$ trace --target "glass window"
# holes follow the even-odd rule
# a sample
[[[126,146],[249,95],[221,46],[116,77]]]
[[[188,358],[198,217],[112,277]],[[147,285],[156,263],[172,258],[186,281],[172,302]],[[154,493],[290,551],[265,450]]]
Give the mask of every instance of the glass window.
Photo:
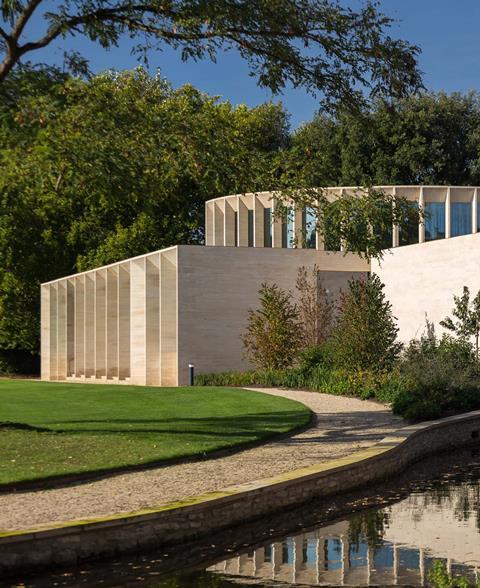
[[[400,227],[399,234],[399,244],[404,245],[417,244],[419,241],[419,228],[417,222],[411,222],[406,226]],[[411,202],[410,204],[413,208],[418,209],[418,202]]]
[[[375,568],[390,568],[394,566],[394,561],[393,546],[390,544],[385,544],[376,548],[374,552],[373,564]]]
[[[292,208],[289,208],[286,214],[282,224],[282,248],[293,248],[295,244],[294,225],[294,213]]]
[[[452,237],[469,234],[472,232],[472,207],[470,202],[453,202],[451,205],[451,235]]]
[[[271,208],[264,208],[264,247],[272,247],[272,212]]]
[[[317,544],[316,539],[308,539],[304,538],[303,542],[302,557],[302,563],[307,564],[308,567],[314,568],[317,560]]]
[[[384,249],[388,249],[392,248],[393,244],[393,227],[391,226],[383,230],[381,235],[382,239],[382,246]]]
[[[264,561],[267,562],[271,562],[272,560],[272,546],[271,544],[264,546]]]
[[[444,238],[445,236],[445,202],[425,202],[425,240],[428,241]]]
[[[368,555],[368,542],[364,538],[360,538],[358,542],[353,544],[349,544],[349,563],[351,568],[358,567],[363,567],[367,565]]]
[[[293,538],[289,537],[283,541],[282,548],[282,563],[287,564],[293,564],[294,558],[294,543]]]
[[[331,570],[341,569],[342,565],[342,558],[341,560],[342,552],[342,545],[340,539],[336,538],[327,538],[326,542],[327,544],[327,553],[328,555],[326,563],[327,565],[326,569]]]
[[[235,246],[239,247],[238,238],[238,213],[236,210],[234,213],[234,240]]]
[[[253,247],[254,245],[254,211],[252,210],[248,210],[248,247]]]
[[[417,570],[420,568],[420,556],[419,552],[415,549],[407,548],[399,548],[399,557],[400,567],[404,569]]]
[[[393,244],[393,224],[382,222],[372,227],[373,233],[380,241],[380,245],[381,249],[388,249],[392,248]],[[386,204],[383,206],[385,213],[388,213],[388,217],[393,212],[391,204]],[[368,231],[368,226],[362,230]]]
[[[302,214],[302,230],[304,242],[304,247],[311,249],[316,249],[316,217],[314,209],[310,207],[305,207]]]

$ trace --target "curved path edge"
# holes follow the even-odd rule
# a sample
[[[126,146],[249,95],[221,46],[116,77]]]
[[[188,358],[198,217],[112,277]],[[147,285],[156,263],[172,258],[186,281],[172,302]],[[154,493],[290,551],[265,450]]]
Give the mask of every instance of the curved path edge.
[[[146,509],[126,514],[54,524],[27,530],[0,533],[0,572],[4,575],[22,571],[47,568],[140,551],[194,539],[225,528],[256,519],[274,512],[301,505],[315,498],[346,492],[386,478],[400,472],[410,464],[438,451],[480,443],[480,410],[435,421],[424,422],[399,429],[371,447],[338,459],[252,482],[237,485],[152,509]]]
[[[210,450],[200,454],[193,454],[180,457],[157,460],[145,463],[107,468],[96,471],[54,475],[37,479],[15,482],[11,482],[0,484],[0,495],[12,492],[17,492],[41,489],[46,490],[71,486],[75,484],[100,480],[137,472],[143,472],[161,467],[198,463],[213,459],[234,455],[246,450],[261,447],[269,443],[287,439],[311,429],[315,422],[317,416],[309,407],[305,406],[309,411],[309,417],[306,422],[281,433],[274,433],[262,438],[239,443],[233,446]],[[259,391],[253,388],[245,388],[244,390]]]

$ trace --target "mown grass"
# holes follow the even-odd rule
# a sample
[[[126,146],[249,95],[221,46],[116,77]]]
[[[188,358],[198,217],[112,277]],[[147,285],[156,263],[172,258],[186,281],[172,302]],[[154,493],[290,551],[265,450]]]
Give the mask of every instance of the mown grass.
[[[238,389],[219,387],[160,388],[110,385],[68,384],[11,380],[0,380],[0,485],[16,483],[72,474],[81,474],[152,463],[158,461],[203,455],[216,450],[230,448],[284,433],[308,423],[310,411],[301,404],[284,398]]]

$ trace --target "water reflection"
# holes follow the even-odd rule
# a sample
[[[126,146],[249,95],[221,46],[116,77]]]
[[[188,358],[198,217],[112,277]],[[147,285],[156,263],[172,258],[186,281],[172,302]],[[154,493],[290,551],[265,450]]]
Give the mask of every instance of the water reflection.
[[[413,492],[406,498],[388,507],[355,514],[348,518],[308,532],[296,534],[215,564],[208,571],[225,576],[235,577],[236,583],[243,583],[241,578],[268,581],[268,585],[283,584],[361,586],[399,585],[420,586],[425,584],[427,572],[435,560],[443,560],[451,573],[465,575],[477,583],[480,577],[480,478],[477,471],[455,480],[448,474],[431,486]]]
[[[428,571],[435,559],[443,560],[452,573],[467,575],[472,582],[480,580],[480,456],[469,449],[448,455],[437,456],[417,465],[388,483],[326,500],[313,502],[298,509],[277,514],[262,520],[219,532],[212,536],[188,544],[166,547],[143,555],[126,557],[108,562],[84,564],[78,568],[66,569],[34,578],[22,577],[8,582],[0,580],[0,586],[27,586],[32,588],[109,586],[113,587],[190,588],[225,588],[235,586],[315,586],[319,585],[372,586],[386,585],[419,586],[426,582]]]
[[[431,567],[434,560],[444,559],[450,572],[469,576],[473,582],[479,579],[478,561],[462,564],[451,558],[440,558],[430,549],[410,546],[384,540],[380,546],[372,547],[363,535],[353,544],[349,542],[349,525],[346,520],[320,530],[290,537],[282,541],[257,549],[251,554],[243,554],[211,566],[208,571],[223,575],[235,576],[237,583],[242,583],[241,577],[270,580],[274,583],[298,584],[311,586],[322,585],[361,586],[378,585],[395,585],[420,586],[425,584],[427,570]]]

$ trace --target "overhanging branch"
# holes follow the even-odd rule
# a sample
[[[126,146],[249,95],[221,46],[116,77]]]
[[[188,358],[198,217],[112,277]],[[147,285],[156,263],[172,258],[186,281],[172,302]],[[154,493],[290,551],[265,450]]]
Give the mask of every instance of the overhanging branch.
[[[33,13],[43,0],[30,0],[20,14],[14,26],[12,31],[11,38],[16,42],[20,37],[26,25],[30,19]]]

